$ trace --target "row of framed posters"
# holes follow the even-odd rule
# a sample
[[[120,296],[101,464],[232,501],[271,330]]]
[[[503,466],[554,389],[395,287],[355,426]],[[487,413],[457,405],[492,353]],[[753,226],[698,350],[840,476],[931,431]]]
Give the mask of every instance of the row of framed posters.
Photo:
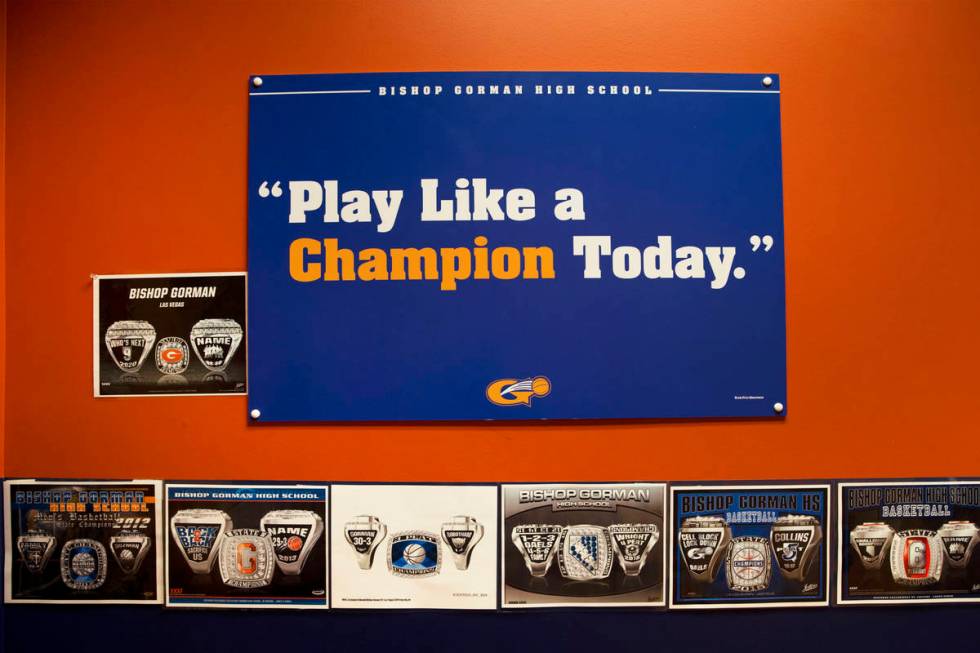
[[[5,534],[5,601],[11,603],[163,603],[172,607],[399,609],[498,609],[585,607],[696,609],[794,607],[844,605],[980,601],[980,556],[973,553],[980,536],[980,481],[936,481],[731,484],[599,483],[523,484],[195,484],[154,481],[73,481],[11,480],[4,484]]]

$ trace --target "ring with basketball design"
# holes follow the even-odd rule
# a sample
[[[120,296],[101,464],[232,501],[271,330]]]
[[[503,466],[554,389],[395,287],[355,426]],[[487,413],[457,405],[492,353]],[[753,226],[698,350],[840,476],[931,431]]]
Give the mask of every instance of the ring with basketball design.
[[[392,534],[388,544],[387,555],[387,566],[389,571],[396,576],[414,578],[433,576],[440,572],[442,562],[441,547],[439,537],[432,532],[421,531],[404,531]]]
[[[733,539],[729,547],[726,568],[726,576],[729,589],[736,592],[755,592],[765,590],[769,585],[771,578],[771,559],[768,538],[751,536],[742,536]]]
[[[284,575],[299,575],[314,547],[324,531],[323,519],[313,511],[288,509],[267,512],[260,520],[260,530],[267,532],[273,540],[277,566]]]

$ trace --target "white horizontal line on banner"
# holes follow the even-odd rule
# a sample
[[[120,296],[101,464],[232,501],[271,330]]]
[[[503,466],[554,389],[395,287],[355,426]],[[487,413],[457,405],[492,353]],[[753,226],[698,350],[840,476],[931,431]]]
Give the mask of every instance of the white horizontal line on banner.
[[[295,95],[318,94],[358,94],[371,93],[371,90],[367,89],[359,89],[355,90],[334,90],[312,91],[275,92],[253,92],[249,93],[250,96],[277,95]]]
[[[732,90],[710,89],[658,89],[658,92],[687,93],[735,93],[758,94],[779,94],[780,90]]]

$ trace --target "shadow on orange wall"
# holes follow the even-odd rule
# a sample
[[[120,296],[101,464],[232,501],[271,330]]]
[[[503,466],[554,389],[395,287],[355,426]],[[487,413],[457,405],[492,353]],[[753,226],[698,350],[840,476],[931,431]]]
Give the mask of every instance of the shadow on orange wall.
[[[977,288],[973,281],[978,234],[975,188],[980,135],[980,4],[968,2],[690,3],[672,2],[335,3],[10,3],[7,81],[7,265],[6,475],[269,479],[430,480],[782,478],[978,474]],[[248,427],[245,398],[92,399],[90,274],[238,270],[245,267],[247,80],[250,73],[313,73],[399,70],[532,70],[774,72],[781,74],[788,303],[789,418],[782,421]],[[376,453],[390,449],[408,433],[423,433],[431,448],[423,457],[386,459]],[[224,246],[200,245],[173,235],[206,232],[221,237]]]

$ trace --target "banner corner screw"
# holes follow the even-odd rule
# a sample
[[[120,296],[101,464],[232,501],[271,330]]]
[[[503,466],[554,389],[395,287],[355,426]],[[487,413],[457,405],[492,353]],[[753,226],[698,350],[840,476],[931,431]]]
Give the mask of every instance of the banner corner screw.
[[[252,80],[252,83],[254,87],[261,87],[263,83],[263,79],[259,76],[255,76]]]
[[[776,413],[782,413],[784,410],[784,404],[780,402],[776,402],[775,404],[774,402],[773,408]],[[258,417],[254,413],[258,412],[257,411],[253,411],[253,417]]]
[[[261,412],[259,409],[255,408],[250,411],[250,417],[254,420],[258,420],[261,416]]]
[[[773,82],[773,81],[772,77],[768,76],[764,76],[766,77],[763,77],[762,82],[763,86],[768,87],[772,86]],[[261,85],[261,80],[258,78],[255,79],[258,80],[259,84],[257,85]]]

